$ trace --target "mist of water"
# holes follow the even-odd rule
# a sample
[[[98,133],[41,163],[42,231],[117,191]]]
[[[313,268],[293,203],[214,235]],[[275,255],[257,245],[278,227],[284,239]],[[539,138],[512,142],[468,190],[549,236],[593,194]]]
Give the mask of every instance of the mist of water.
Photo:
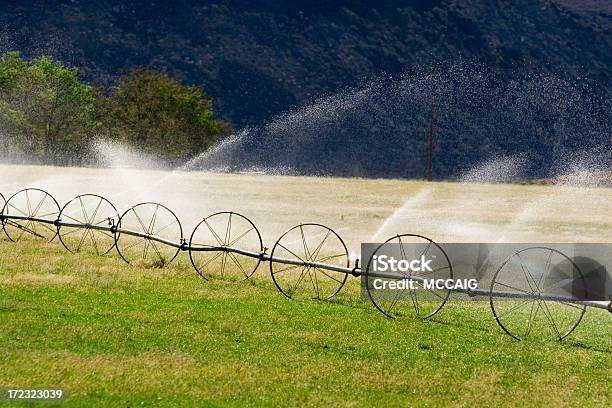
[[[423,176],[427,151],[427,116],[430,105],[435,108],[435,141],[434,170],[438,176],[476,181],[505,181],[519,177],[547,176],[561,158],[576,151],[600,147],[609,148],[609,135],[612,129],[608,106],[611,101],[599,99],[575,84],[551,75],[517,75],[515,80],[503,81],[492,71],[473,62],[460,61],[453,64],[428,67],[397,77],[381,77],[318,99],[280,115],[264,125],[246,128],[188,162],[183,168],[232,171],[256,169],[276,174],[331,175],[351,176],[356,175],[417,178]],[[517,174],[502,174],[514,168],[509,162],[497,169],[479,167],[499,157],[510,157],[512,161],[523,160],[520,170]],[[601,157],[604,168],[612,166],[612,158]]]
[[[427,203],[432,190],[431,188],[423,188],[413,195],[407,198],[403,205],[394,211],[381,225],[368,241],[369,242],[376,242],[389,237],[390,230],[395,226],[402,223],[407,218],[412,218],[414,214],[411,214],[410,210],[421,207],[424,207]]]
[[[537,194],[531,193],[522,201],[512,208],[513,214],[505,225],[491,224],[482,216],[488,210],[503,206],[514,197],[509,194],[516,190],[490,189],[484,197],[480,184],[493,182],[502,183],[522,178],[526,161],[526,157],[500,157],[484,161],[465,173],[452,188],[453,194],[451,199],[440,200],[435,182],[431,187],[423,188],[408,196],[402,205],[386,218],[368,242],[378,242],[396,234],[405,232],[422,233],[440,242],[489,242],[493,243],[531,240],[537,242],[536,226],[549,217],[554,220],[571,201],[580,206],[583,195],[595,192],[580,190],[592,185],[597,173],[591,168],[580,166],[578,161],[569,166],[563,166],[552,181],[561,180],[559,184],[538,190]],[[605,197],[590,197],[589,202],[605,209]],[[589,154],[589,162],[600,163],[601,159]],[[564,181],[571,180],[571,185]]]
[[[477,164],[472,168],[462,174],[459,178],[460,183],[509,182],[520,180],[524,175],[523,170],[527,162],[527,158],[516,155],[508,157],[494,157]]]
[[[436,215],[414,217],[414,213],[432,204],[434,188],[426,188],[410,194],[384,221],[369,239],[375,241],[410,227],[412,231],[427,230],[438,240],[479,240],[502,241],[509,238],[501,231],[524,228],[536,215],[560,200],[565,190],[558,188],[550,190],[550,196],[536,198],[517,210],[513,221],[505,228],[486,224],[465,216],[473,205],[474,183],[491,182],[502,183],[531,178],[534,170],[550,169],[548,176],[561,185],[586,186],[601,183],[601,174],[610,171],[610,146],[598,142],[609,139],[610,124],[597,100],[591,100],[573,84],[551,76],[529,76],[501,85],[491,73],[482,67],[461,62],[454,65],[419,71],[396,78],[380,78],[324,97],[280,115],[264,125],[243,129],[171,171],[165,171],[156,158],[115,142],[99,140],[92,144],[92,152],[102,166],[109,168],[109,175],[102,180],[91,180],[96,192],[107,193],[123,207],[144,200],[159,201],[188,212],[187,203],[197,201],[213,207],[212,201],[204,191],[187,192],[180,189],[180,181],[187,172],[195,170],[261,172],[271,174],[299,175],[303,174],[344,175],[374,174],[414,176],[416,168],[422,173],[426,147],[426,113],[430,105],[435,106],[436,128],[436,150],[471,159],[463,163],[434,162],[434,170],[454,174],[461,184],[452,201],[443,204]],[[483,144],[494,142],[509,145],[508,152],[501,151],[483,160],[480,154],[457,138],[462,133],[477,132]],[[35,184],[44,188],[48,186],[62,197],[70,198],[78,192],[67,170],[65,178],[41,176]],[[592,136],[597,143],[585,149],[571,144],[573,135]],[[548,162],[530,152],[526,140],[549,153]],[[2,183],[2,187],[24,187],[17,181]]]
[[[227,171],[235,169],[250,171],[259,171],[271,174],[280,174],[293,175],[298,173],[291,164],[291,158],[296,159],[298,155],[308,154],[299,151],[305,144],[318,143],[320,134],[332,128],[336,128],[349,117],[367,108],[366,104],[380,85],[379,81],[373,81],[361,87],[343,90],[334,95],[323,97],[307,105],[280,115],[262,126],[243,129],[193,158],[179,168],[183,170],[204,169],[215,171]],[[285,159],[280,163],[274,158],[282,155]],[[292,140],[287,144],[287,135],[293,135]],[[267,157],[272,164],[266,165]],[[317,157],[312,159],[318,161]]]

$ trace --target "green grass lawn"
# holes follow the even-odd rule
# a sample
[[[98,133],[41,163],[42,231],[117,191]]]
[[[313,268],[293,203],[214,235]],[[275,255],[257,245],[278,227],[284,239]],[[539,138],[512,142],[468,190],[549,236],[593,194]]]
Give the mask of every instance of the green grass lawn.
[[[465,304],[451,301],[431,322],[408,319],[386,320],[370,303],[361,301],[355,277],[334,301],[290,301],[277,292],[269,276],[267,264],[261,265],[253,280],[241,283],[218,279],[206,282],[193,271],[185,253],[164,270],[129,267],[114,253],[105,257],[69,254],[57,243],[12,243],[3,238],[0,242],[0,387],[61,387],[67,391],[67,400],[57,405],[86,406],[200,406],[204,405],[307,406],[502,406],[611,406],[612,394],[612,316],[603,310],[589,310],[579,328],[563,342],[533,338],[520,343],[503,334],[494,321],[487,302]]]

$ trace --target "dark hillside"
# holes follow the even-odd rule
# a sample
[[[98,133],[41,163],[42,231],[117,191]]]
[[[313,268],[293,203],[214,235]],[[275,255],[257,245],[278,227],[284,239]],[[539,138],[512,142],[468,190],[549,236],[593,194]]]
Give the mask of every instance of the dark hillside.
[[[606,0],[418,1],[313,0],[302,2],[259,0],[122,2],[73,0],[56,2],[4,2],[0,11],[0,48],[20,50],[27,56],[50,54],[71,65],[79,67],[84,78],[100,84],[112,84],[118,76],[137,65],[165,70],[187,82],[201,85],[213,97],[217,110],[237,127],[262,125],[277,115],[348,87],[358,86],[371,78],[413,76],[421,81],[428,75],[431,82],[410,90],[409,97],[434,98],[441,105],[438,125],[441,138],[436,168],[438,176],[454,176],[466,165],[496,155],[514,154],[526,150],[543,162],[568,152],[609,144],[611,67],[612,53],[612,6]],[[369,108],[352,113],[351,128],[334,123],[320,144],[334,147],[335,157],[356,159],[358,163],[314,164],[322,172],[392,176],[420,176],[424,165],[413,158],[421,149],[420,141],[427,102],[384,93],[384,99],[395,98],[399,111],[373,100]],[[398,145],[398,141],[417,149],[408,156],[393,157],[388,168],[377,166],[345,146],[373,146],[380,149]],[[482,85],[478,68],[471,68],[473,78],[448,67],[460,58],[486,68],[487,83]],[[299,171],[311,171],[311,158],[296,153],[296,162],[289,163]],[[363,117],[376,110],[376,117]],[[506,99],[497,107],[500,95]],[[303,140],[301,133],[292,136]]]

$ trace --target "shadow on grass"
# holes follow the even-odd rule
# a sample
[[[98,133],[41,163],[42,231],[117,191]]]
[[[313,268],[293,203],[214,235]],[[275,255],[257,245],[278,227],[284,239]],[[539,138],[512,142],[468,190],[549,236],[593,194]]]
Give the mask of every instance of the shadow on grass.
[[[577,341],[571,341],[564,340],[562,343],[573,348],[578,348],[586,350],[599,352],[608,354],[612,354],[612,349],[608,348],[604,348],[585,344],[583,342]]]
[[[491,327],[469,323],[462,322],[458,322],[455,320],[450,321],[438,315],[435,315],[430,318],[426,319],[417,319],[434,324],[444,326],[460,328],[461,329],[467,329],[476,332],[491,332]]]

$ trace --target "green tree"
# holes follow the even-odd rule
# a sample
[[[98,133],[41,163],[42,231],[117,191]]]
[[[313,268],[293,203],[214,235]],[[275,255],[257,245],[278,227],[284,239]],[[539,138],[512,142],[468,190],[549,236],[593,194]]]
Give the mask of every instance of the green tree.
[[[18,154],[30,160],[60,164],[80,164],[87,153],[93,131],[100,125],[95,120],[93,87],[79,81],[77,69],[67,67],[49,57],[40,57],[29,63],[23,61],[18,53],[6,53],[0,57],[0,126],[8,143],[9,153]]]
[[[0,55],[0,93],[5,92],[13,88],[16,84],[25,74],[27,65],[18,52],[8,52]]]
[[[184,85],[164,73],[140,69],[135,69],[128,75],[121,78],[106,102],[103,116],[109,136],[136,147],[145,153],[155,155],[172,164],[176,164],[209,147],[230,134],[231,129],[228,123],[216,118],[213,112],[211,99],[198,87]]]

